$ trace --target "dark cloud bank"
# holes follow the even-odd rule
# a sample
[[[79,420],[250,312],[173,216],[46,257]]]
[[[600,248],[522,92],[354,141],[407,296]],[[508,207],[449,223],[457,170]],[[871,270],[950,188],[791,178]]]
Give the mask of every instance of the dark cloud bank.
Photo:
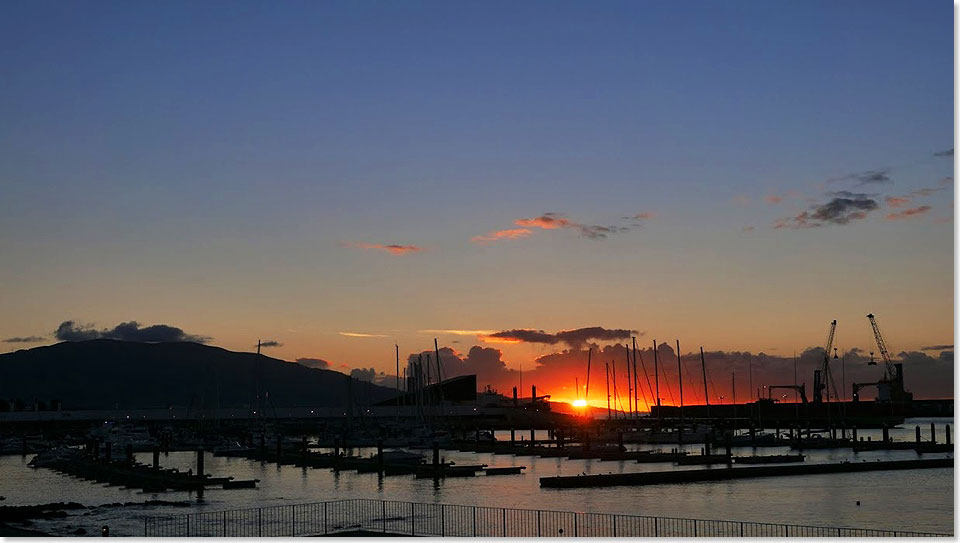
[[[173,326],[162,324],[147,326],[142,326],[136,321],[123,322],[112,328],[96,329],[91,325],[82,325],[72,321],[63,321],[54,332],[54,337],[61,341],[87,341],[97,339],[112,339],[126,341],[154,343],[161,342],[180,342],[184,341],[200,343],[207,343],[211,339],[204,336],[189,334],[180,328]]]

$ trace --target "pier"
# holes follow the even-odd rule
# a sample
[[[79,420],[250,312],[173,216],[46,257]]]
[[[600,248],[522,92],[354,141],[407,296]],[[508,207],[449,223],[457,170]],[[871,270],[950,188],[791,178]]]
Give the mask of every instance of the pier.
[[[944,468],[952,468],[954,463],[952,458],[873,462],[843,462],[839,463],[775,466],[763,466],[743,468],[686,470],[637,473],[544,477],[540,479],[540,486],[544,488],[582,488],[616,486],[638,486],[662,484],[690,483],[750,478],[824,474],[890,470]]]

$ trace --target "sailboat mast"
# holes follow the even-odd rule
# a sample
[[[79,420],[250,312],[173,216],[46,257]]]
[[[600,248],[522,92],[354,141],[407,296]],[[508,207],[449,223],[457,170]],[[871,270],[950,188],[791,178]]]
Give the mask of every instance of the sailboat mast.
[[[586,384],[584,400],[586,401],[588,398],[590,378],[591,367],[592,351],[592,347],[590,347],[588,351],[588,362],[587,369]]]
[[[626,363],[627,369],[628,398],[628,418],[632,418],[633,414],[633,391],[631,378],[630,361],[630,352],[628,348],[625,348],[626,355],[627,359]]]
[[[608,416],[608,421],[612,419],[611,410],[610,397],[609,364],[605,363],[606,387],[607,404]]]
[[[653,341],[653,348],[655,368],[656,399],[656,405],[658,409],[658,424],[661,419],[662,417],[660,406],[661,408],[661,399],[659,393],[658,361],[657,344],[655,338]]]
[[[681,429],[683,425],[683,408],[684,404],[683,399],[682,367],[679,341],[677,339],[677,350],[678,372],[678,377],[680,392],[680,417]]]
[[[703,378],[704,392],[706,408],[706,415],[709,419],[709,395],[707,389],[707,380],[705,368],[705,359],[702,346],[700,348],[702,370]]]

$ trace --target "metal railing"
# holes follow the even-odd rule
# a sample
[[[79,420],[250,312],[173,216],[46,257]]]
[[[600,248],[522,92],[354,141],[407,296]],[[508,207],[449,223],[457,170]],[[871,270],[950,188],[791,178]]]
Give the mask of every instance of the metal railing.
[[[838,527],[660,517],[613,514],[520,509],[359,499],[345,500],[144,518],[144,537],[234,537],[313,536],[355,532],[395,534],[412,536],[501,537],[940,537],[948,534]]]

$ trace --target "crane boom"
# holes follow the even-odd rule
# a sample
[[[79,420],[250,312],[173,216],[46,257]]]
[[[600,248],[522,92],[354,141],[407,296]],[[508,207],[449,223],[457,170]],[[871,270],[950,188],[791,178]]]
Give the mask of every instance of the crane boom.
[[[826,380],[830,377],[829,364],[829,355],[833,345],[837,321],[832,320],[824,348],[824,358],[820,368],[814,371],[813,401],[818,404],[823,401],[823,392],[827,387]],[[829,389],[827,393],[829,400]]]
[[[870,321],[877,345],[885,365],[886,377],[888,379],[893,379],[896,377],[897,373],[890,358],[889,354],[875,319],[875,317],[872,313],[867,315],[867,317]]]

